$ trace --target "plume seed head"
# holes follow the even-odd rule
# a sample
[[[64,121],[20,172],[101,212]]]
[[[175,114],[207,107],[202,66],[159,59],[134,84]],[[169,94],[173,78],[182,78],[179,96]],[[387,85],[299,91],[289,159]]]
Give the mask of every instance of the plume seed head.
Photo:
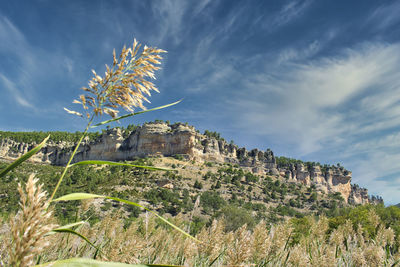
[[[135,108],[145,109],[144,102],[150,102],[147,97],[151,96],[151,91],[159,92],[155,85],[149,80],[156,79],[155,71],[161,69],[157,65],[161,65],[162,53],[166,52],[165,50],[144,46],[142,51],[140,52],[141,45],[134,39],[133,46],[128,48],[124,47],[118,58],[114,48],[113,53],[113,63],[111,67],[106,64],[106,71],[103,78],[92,69],[93,77],[89,82],[87,87],[82,87],[86,94],[80,95],[80,100],[74,100],[74,103],[81,104],[85,110],[92,108],[95,116],[100,116],[105,113],[113,118],[117,117],[119,112],[118,108],[122,108],[129,112],[133,112]],[[67,112],[77,115],[82,115],[72,110]],[[90,117],[89,111],[85,116]]]
[[[20,209],[16,216],[10,221],[13,244],[9,247],[10,260],[11,266],[16,266],[20,267],[33,265],[35,256],[41,253],[50,243],[46,241],[45,234],[52,230],[56,225],[49,223],[52,216],[52,212],[47,210],[49,203],[47,199],[47,193],[42,190],[42,185],[37,186],[38,179],[34,178],[34,174],[30,174],[24,191],[20,183],[18,185],[18,189],[20,196]]]

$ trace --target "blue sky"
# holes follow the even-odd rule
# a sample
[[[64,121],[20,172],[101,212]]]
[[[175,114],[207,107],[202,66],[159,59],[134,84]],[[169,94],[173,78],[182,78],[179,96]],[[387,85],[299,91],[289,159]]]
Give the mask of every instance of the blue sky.
[[[189,1],[185,0],[161,1],[30,0],[24,1],[0,1],[0,4],[0,130],[22,131],[27,130],[82,130],[85,122],[65,112],[62,107],[74,109],[72,102],[81,92],[79,88],[86,85],[91,76],[91,68],[102,74],[105,69],[104,64],[111,64],[113,47],[118,51],[125,45],[131,45],[134,37],[144,44],[168,50],[156,80],[160,93],[153,95],[147,107],[153,107],[185,98],[178,106],[124,121],[122,125],[158,119],[187,122],[202,131],[206,129],[220,132],[224,138],[247,148],[271,149],[278,155],[331,164],[339,163],[353,171],[353,182],[368,188],[370,193],[381,195],[387,204],[400,203],[400,15],[400,1],[303,1],[299,0],[275,1]]]

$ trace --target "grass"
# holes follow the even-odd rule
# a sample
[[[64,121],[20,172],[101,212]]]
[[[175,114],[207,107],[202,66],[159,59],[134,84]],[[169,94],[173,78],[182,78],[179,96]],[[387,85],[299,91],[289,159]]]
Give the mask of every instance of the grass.
[[[355,228],[352,223],[348,221],[333,231],[329,231],[329,220],[324,217],[307,217],[308,226],[307,233],[299,234],[299,228],[291,220],[271,226],[262,220],[251,230],[245,225],[234,231],[225,232],[225,223],[223,219],[213,221],[211,225],[202,229],[196,236],[200,243],[184,236],[163,224],[157,217],[149,215],[134,221],[129,227],[125,227],[120,213],[117,211],[91,226],[86,223],[79,226],[77,230],[84,235],[96,246],[102,249],[102,254],[96,258],[106,261],[130,263],[183,265],[188,266],[209,266],[213,261],[213,266],[388,266],[392,266],[400,259],[400,253],[392,250],[396,244],[394,233],[392,229],[384,227],[378,216],[372,210],[369,215],[376,225],[375,237],[371,237],[367,231],[362,228]],[[77,236],[59,235],[51,235],[48,240],[53,246],[44,248],[41,252],[42,261],[48,262],[75,257],[94,258],[97,252],[95,248]],[[182,228],[187,227],[187,223],[178,215],[171,221],[176,225]],[[3,239],[2,242],[7,244],[10,239]]]

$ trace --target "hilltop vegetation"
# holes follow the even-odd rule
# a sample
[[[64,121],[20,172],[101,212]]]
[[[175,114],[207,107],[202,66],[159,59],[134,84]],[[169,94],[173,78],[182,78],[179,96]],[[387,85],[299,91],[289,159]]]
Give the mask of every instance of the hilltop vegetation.
[[[42,131],[22,132],[0,131],[0,139],[4,139],[7,138],[13,140],[17,142],[30,143],[39,143],[45,138],[50,135],[49,141],[58,142],[71,142],[76,143],[80,138],[83,133],[78,131],[74,133],[59,131],[44,132]],[[100,136],[100,132],[93,132],[88,134],[89,139],[94,140]]]

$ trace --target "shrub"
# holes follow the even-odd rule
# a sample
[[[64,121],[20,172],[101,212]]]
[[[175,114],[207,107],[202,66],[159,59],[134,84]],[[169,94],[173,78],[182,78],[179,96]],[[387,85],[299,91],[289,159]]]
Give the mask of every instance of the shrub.
[[[202,189],[203,188],[203,184],[197,180],[196,180],[194,184],[194,188],[198,189]]]
[[[250,229],[254,227],[256,223],[256,220],[252,217],[251,213],[247,210],[246,209],[231,205],[230,205],[223,207],[219,215],[223,217],[226,225],[225,226],[225,231],[234,231],[245,224],[250,228]]]
[[[204,209],[211,209],[215,211],[219,210],[222,206],[226,204],[225,200],[216,192],[214,191],[206,191],[202,193],[200,200],[200,202]]]

